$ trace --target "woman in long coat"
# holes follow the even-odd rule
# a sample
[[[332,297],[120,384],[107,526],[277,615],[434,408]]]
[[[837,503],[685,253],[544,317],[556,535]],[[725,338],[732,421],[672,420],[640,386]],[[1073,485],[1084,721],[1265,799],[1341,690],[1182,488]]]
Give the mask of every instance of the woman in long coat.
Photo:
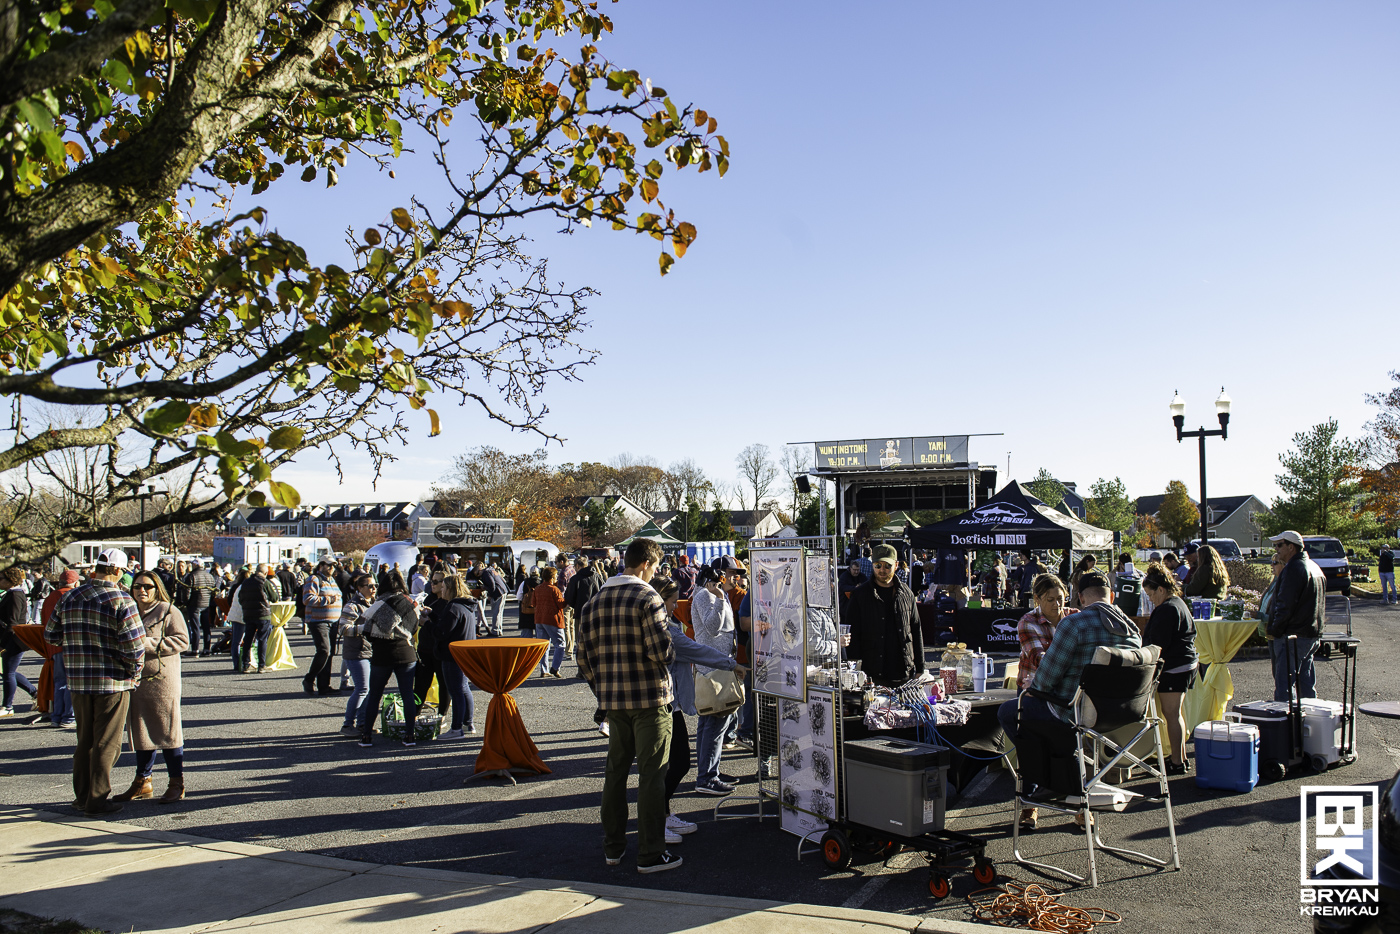
[[[146,650],[140,684],[133,693],[128,714],[128,728],[136,759],[136,776],[129,790],[113,799],[122,801],[153,798],[152,776],[156,749],[160,750],[167,768],[169,784],[159,803],[168,803],[183,799],[185,791],[183,772],[183,741],[180,702],[181,696],[181,655],[190,645],[187,625],[179,609],[174,606],[160,579],[150,571],[141,571],[133,579],[131,590],[146,629]]]

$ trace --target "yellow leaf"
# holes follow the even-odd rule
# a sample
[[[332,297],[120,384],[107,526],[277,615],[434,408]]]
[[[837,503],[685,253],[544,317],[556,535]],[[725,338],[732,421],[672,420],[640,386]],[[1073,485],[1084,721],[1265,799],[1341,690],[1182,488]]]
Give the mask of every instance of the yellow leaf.
[[[660,272],[662,276],[666,275],[669,271],[670,267],[674,264],[674,257],[662,251],[659,258]]]
[[[431,409],[427,410],[431,422],[430,437],[440,434],[440,424],[439,417],[435,410]]]
[[[413,225],[411,218],[407,211],[402,208],[394,208],[391,213],[393,223],[401,229],[407,231],[411,229]]]
[[[79,144],[71,140],[64,142],[64,148],[67,154],[72,158],[74,162],[81,162],[86,157],[86,153]]]
[[[190,424],[206,428],[214,427],[218,424],[219,416],[219,407],[212,403],[201,403],[192,407],[188,420]]]

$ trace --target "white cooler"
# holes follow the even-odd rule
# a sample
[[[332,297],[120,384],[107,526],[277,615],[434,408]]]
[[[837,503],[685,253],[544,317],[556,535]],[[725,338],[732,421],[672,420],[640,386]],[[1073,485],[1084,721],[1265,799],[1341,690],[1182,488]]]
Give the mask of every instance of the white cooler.
[[[1344,705],[1338,702],[1309,698],[1300,701],[1303,724],[1303,753],[1315,771],[1322,771],[1341,760],[1340,750]]]

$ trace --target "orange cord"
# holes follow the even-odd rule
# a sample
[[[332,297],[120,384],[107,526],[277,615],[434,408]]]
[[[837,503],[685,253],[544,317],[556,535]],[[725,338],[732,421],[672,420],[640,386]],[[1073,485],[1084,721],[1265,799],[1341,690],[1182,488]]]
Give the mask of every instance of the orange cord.
[[[1079,908],[1058,903],[1063,894],[1036,884],[1022,885],[1009,881],[1000,885],[976,890],[967,896],[975,920],[1008,927],[1015,927],[1058,934],[1086,934],[1100,924],[1114,924],[1122,921],[1122,916],[1115,912],[1100,908]],[[995,897],[976,899],[990,893],[996,893]]]

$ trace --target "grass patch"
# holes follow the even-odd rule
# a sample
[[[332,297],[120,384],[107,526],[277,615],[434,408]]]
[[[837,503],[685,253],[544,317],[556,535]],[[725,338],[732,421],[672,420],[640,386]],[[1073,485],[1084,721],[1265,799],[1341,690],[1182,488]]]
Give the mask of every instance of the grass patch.
[[[104,932],[87,927],[77,922],[40,918],[24,913],[7,909],[0,909],[0,934],[104,934]]]

